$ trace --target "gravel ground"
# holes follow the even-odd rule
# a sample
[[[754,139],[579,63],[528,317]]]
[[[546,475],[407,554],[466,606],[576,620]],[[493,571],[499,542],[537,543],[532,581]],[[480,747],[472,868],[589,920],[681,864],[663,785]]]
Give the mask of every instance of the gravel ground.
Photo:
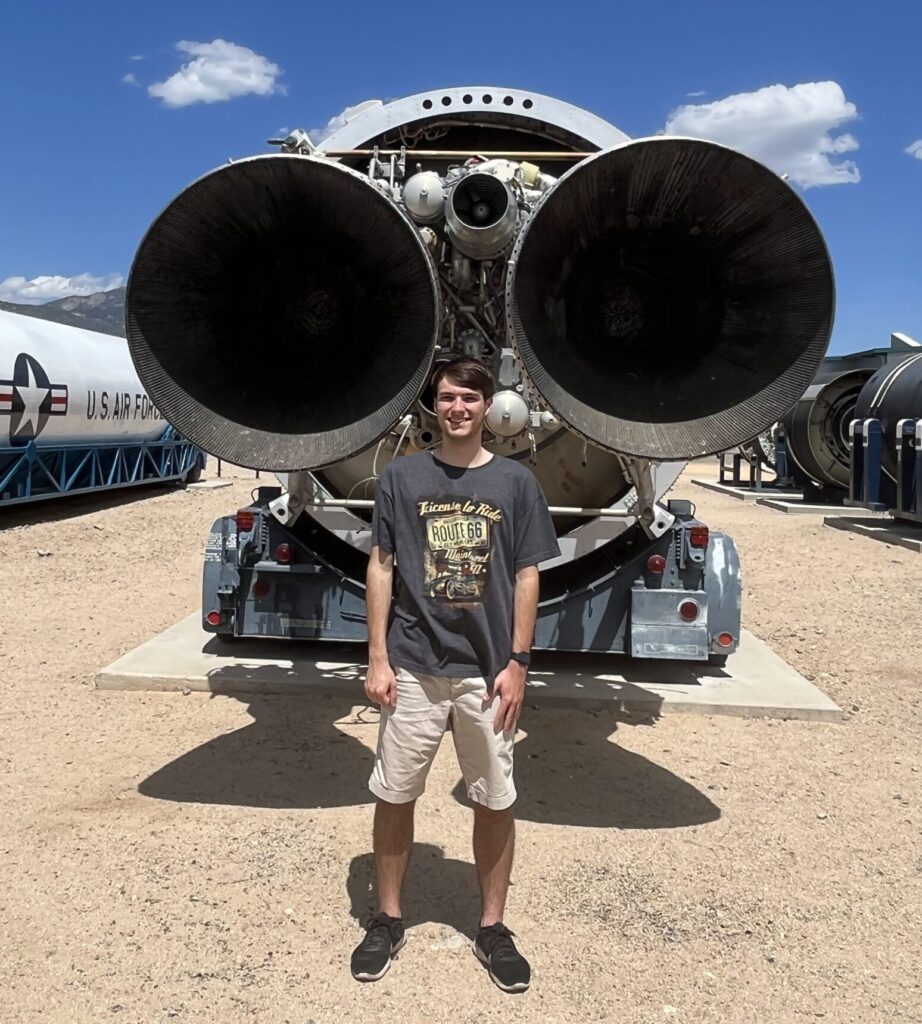
[[[339,1021],[576,1022],[920,1022],[922,635],[918,625],[922,555],[823,527],[820,517],[785,516],[696,488],[684,477],[675,493],[693,498],[704,521],[733,535],[744,559],[744,624],[849,711],[843,725],[675,716],[642,727],[611,714],[527,710],[516,761],[520,792],[518,854],[507,918],[534,964],[534,986],[524,996],[505,996],[493,986],[468,949],[478,910],[468,825],[450,743],[444,744],[418,812],[417,841],[407,892],[408,945],[383,982],[361,987],[349,977],[348,958],[371,900],[370,805],[365,786],[375,734],[375,714],[334,698],[95,693],[94,671],[198,607],[203,542],[212,519],[242,503],[255,481],[241,470],[225,490],[160,491],[3,514],[0,520],[0,675],[6,696],[0,711],[0,774],[6,809],[0,840],[5,885],[0,893],[0,1020],[14,1024],[71,1022],[250,1021],[326,1024]]]

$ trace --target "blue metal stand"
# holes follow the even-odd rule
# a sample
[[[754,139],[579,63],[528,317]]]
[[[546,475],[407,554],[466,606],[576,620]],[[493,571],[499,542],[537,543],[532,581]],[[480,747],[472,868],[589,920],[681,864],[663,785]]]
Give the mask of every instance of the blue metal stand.
[[[922,419],[907,418],[899,421],[897,425],[897,502],[892,514],[896,518],[922,523]]]
[[[183,481],[204,466],[205,454],[192,443],[178,436],[170,426],[161,438],[153,441],[107,444],[39,447],[32,441],[24,447],[0,447],[0,507],[70,495],[90,493],[148,483]]]
[[[850,426],[851,468],[849,497],[847,504],[871,509],[875,511],[889,511],[893,518],[922,524],[922,419],[905,418],[898,422],[895,436],[897,471],[896,486],[883,470],[881,455],[884,439],[880,421],[874,418],[852,421]]]
[[[878,419],[852,420],[849,428],[850,458],[849,496],[845,503],[851,506],[864,507],[874,511],[887,511],[887,505],[881,501],[881,487],[883,472],[881,461],[882,437],[882,427]]]

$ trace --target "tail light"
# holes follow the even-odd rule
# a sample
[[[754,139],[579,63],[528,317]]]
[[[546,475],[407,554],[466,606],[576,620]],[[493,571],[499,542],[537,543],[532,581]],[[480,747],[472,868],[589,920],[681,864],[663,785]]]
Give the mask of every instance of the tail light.
[[[690,530],[689,543],[692,548],[706,548],[709,541],[709,528],[706,526],[693,526]]]
[[[238,532],[250,532],[253,528],[255,519],[255,515],[253,511],[249,509],[239,509],[236,513],[235,519]]]
[[[716,639],[718,645],[725,648],[731,647],[734,642],[734,638],[732,634],[728,632],[721,632]]]
[[[216,610],[209,611],[206,616],[206,620],[208,624],[215,627],[221,624],[222,616],[220,612]]]
[[[286,543],[281,543],[276,548],[274,553],[276,561],[285,564],[289,563],[292,558],[292,550],[290,545]]]
[[[689,599],[682,602],[679,606],[679,614],[686,622],[691,622],[698,618],[700,611],[700,607],[697,602]]]
[[[652,554],[647,561],[647,569],[652,573],[658,575],[662,574],[665,570],[666,562],[665,558],[659,554]]]
[[[264,598],[269,594],[271,587],[269,582],[265,580],[257,580],[252,587],[252,593],[255,598]]]

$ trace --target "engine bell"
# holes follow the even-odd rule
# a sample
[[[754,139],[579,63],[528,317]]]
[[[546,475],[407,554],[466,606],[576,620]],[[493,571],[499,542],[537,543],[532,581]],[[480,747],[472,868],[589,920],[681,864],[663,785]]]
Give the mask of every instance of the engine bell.
[[[760,433],[787,411],[810,384],[827,348],[832,326],[834,287],[830,260],[822,235],[800,197],[774,172],[741,153],[701,140],[660,137],[623,144],[588,158],[568,171],[549,189],[516,240],[507,283],[507,310],[524,368],[544,400],[571,429],[608,450],[656,460],[684,459],[729,449]]]
[[[206,174],[176,197],[151,225],[138,250],[130,272],[126,303],[128,345],[144,386],[163,414],[180,432],[209,453],[239,465],[276,471],[310,469],[348,458],[370,445],[400,419],[426,384],[440,330],[440,307],[434,269],[424,238],[403,211],[366,176],[326,160],[296,155],[269,155],[238,161]]]

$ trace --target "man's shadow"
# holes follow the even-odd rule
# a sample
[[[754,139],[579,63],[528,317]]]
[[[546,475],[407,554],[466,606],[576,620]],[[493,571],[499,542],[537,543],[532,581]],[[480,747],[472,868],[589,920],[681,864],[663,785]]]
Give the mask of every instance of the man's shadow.
[[[721,810],[697,788],[665,768],[608,740],[612,733],[633,720],[606,712],[552,709],[526,710],[520,723],[525,736],[516,743],[514,776],[518,797],[514,808],[517,819],[550,824],[633,829],[687,827],[719,819]],[[454,797],[463,804],[469,804],[463,780],[453,790]]]
[[[440,923],[473,940],[480,911],[478,882],[474,864],[446,857],[440,847],[427,843],[415,843],[411,858],[401,907],[405,924],[409,927],[428,922]],[[351,915],[364,926],[376,909],[375,868],[372,852],[354,857],[350,864],[347,883]]]
[[[166,800],[274,808],[307,808],[349,806],[370,803],[373,799],[367,788],[374,755],[360,740],[337,729],[333,722],[348,715],[357,701],[354,696],[288,694],[238,697],[248,704],[254,723],[215,738],[169,762],[140,783],[138,790],[145,796]],[[357,720],[369,722],[370,737],[376,735],[377,711],[364,710]]]

